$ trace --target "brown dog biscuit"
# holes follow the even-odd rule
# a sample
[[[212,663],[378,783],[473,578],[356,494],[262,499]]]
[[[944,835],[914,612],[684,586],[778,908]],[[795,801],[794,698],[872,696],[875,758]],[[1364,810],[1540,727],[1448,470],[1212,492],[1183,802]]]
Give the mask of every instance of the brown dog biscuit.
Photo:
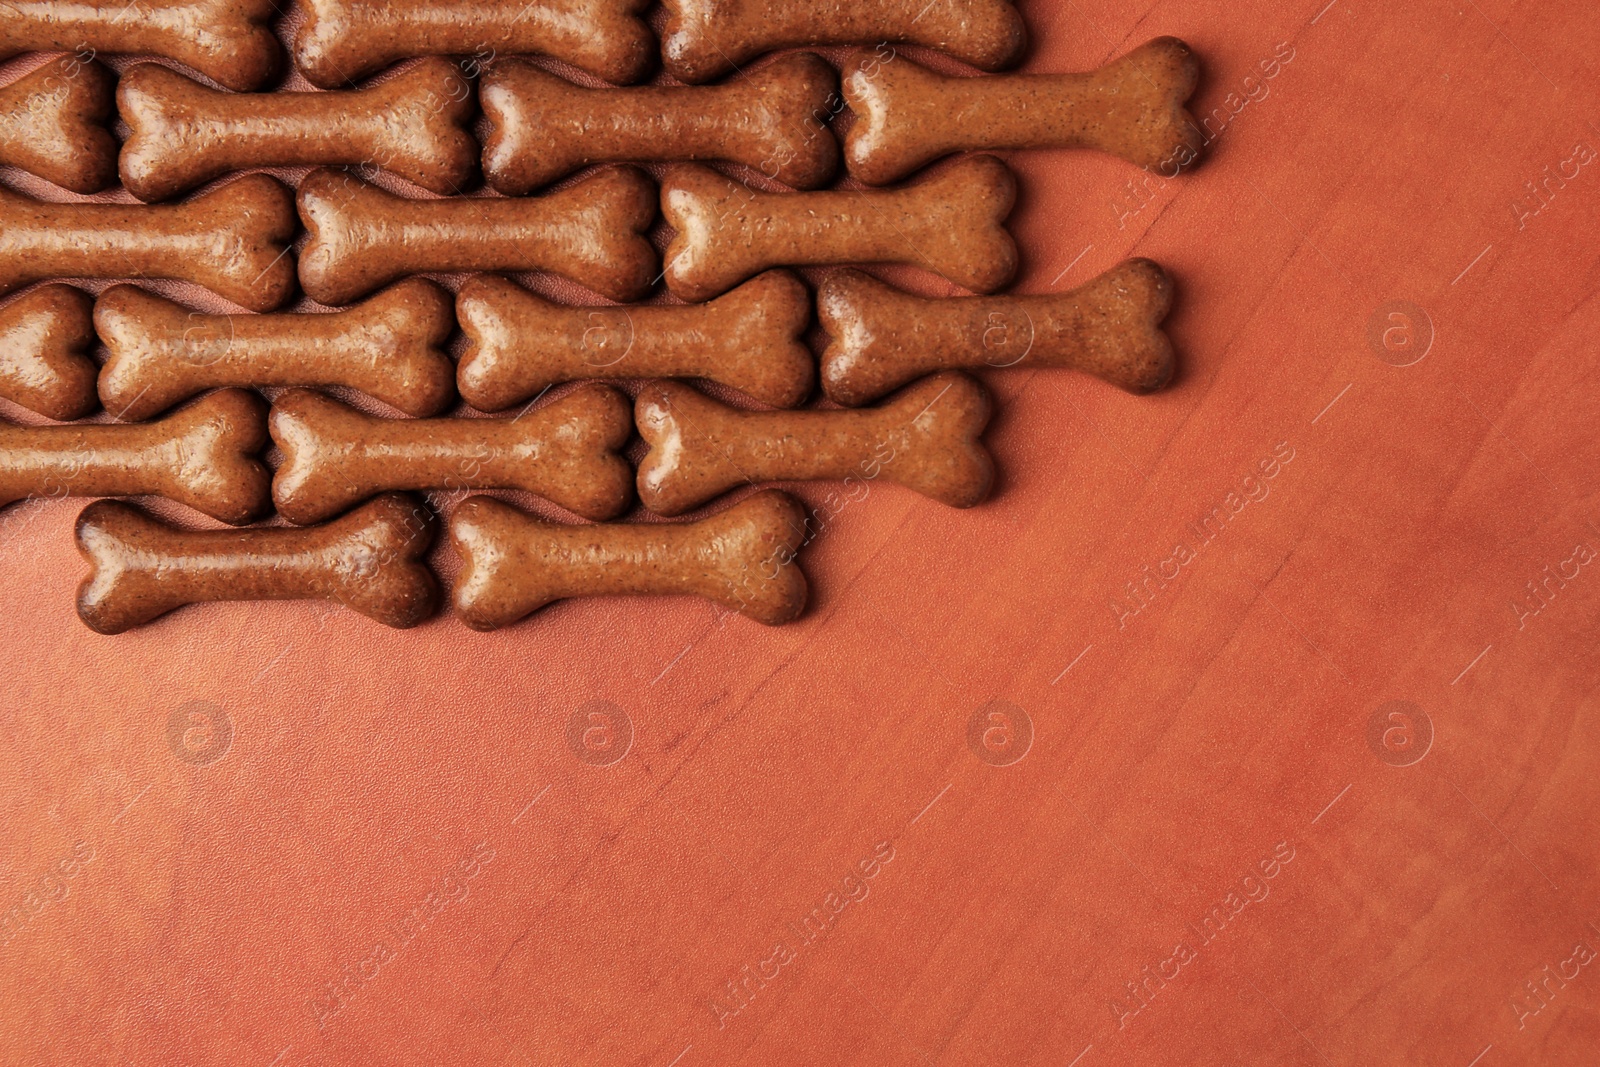
[[[267,445],[266,404],[258,395],[241,390],[221,390],[157,422],[135,425],[104,424],[30,427],[0,424],[0,506],[29,497],[160,495],[224,522],[240,526],[264,515],[270,507],[270,472],[255,456]]]
[[[268,311],[283,305],[294,292],[295,271],[288,243],[297,231],[292,197],[281,183],[264,174],[251,174],[182,204],[149,206],[111,203],[46,203],[0,189],[0,293],[48,278],[160,278],[194,282],[251,311]]]
[[[575,307],[550,303],[501,278],[487,274],[470,279],[457,295],[457,316],[469,342],[457,370],[458,388],[469,403],[484,411],[500,410],[533,397],[556,383],[589,378],[700,377],[736,388],[757,400],[778,407],[792,407],[810,393],[815,377],[815,360],[802,337],[811,320],[811,298],[806,286],[789,271],[769,271],[707,304],[682,306]]]
[[[496,62],[483,77],[479,97],[493,128],[484,146],[484,171],[492,187],[509,195],[522,195],[589,164],[605,162],[714,160],[744,164],[791,186],[808,190],[830,182],[838,167],[839,147],[826,123],[837,103],[838,72],[815,54],[787,55],[739,80],[713,87],[585,88],[517,60]]]
[[[436,536],[437,520],[423,503],[405,494],[386,494],[332,523],[309,529],[182,530],[157,521],[135,507],[115,501],[97,501],[82,511],[76,526],[77,546],[92,568],[78,590],[77,610],[84,623],[101,634],[118,634],[187,604],[229,601],[320,599],[334,601],[388,626],[407,629],[432,615],[439,601],[438,581],[422,560]]]
[[[570,597],[612,595],[695,595],[706,597],[766,625],[789,622],[803,612],[809,590],[795,557],[805,538],[805,512],[791,497],[772,489],[753,495],[716,515],[691,523],[564,525],[541,521],[490,497],[471,497],[456,508],[448,526],[452,547],[465,563],[454,590],[455,613],[473,629],[490,630],[510,624],[553,601]]]
[[[118,110],[132,132],[120,151],[120,176],[125,187],[142,201],[163,200],[237,169],[310,164],[360,164],[380,167],[438,194],[458,193],[477,168],[477,142],[465,127],[475,109],[470,85],[451,61],[431,56],[391,79],[370,88],[340,92],[282,92],[240,94],[215,91],[158,64],[138,64],[123,75],[116,94]]]
[[[474,0],[473,4],[446,0],[307,0],[308,16],[293,45],[296,65],[315,86],[333,88],[404,58],[421,55],[465,55],[485,58],[498,55],[535,53],[555,57],[611,83],[626,84],[639,80],[653,64],[655,38],[638,14],[646,5],[645,0]]]
[[[115,183],[117,144],[106,124],[114,116],[114,76],[98,62],[70,54],[42,66],[0,89],[0,165],[16,166],[68,190],[83,194],[96,193]]]
[[[829,274],[818,290],[818,312],[831,341],[822,356],[821,377],[828,398],[847,407],[868,403],[927,373],[954,368],[1061,367],[1084,371],[1134,393],[1148,393],[1168,384],[1176,367],[1173,348],[1161,325],[1172,303],[1172,284],[1160,267],[1147,259],[1130,259],[1073,291],[1057,294],[927,299],[897,290],[861,272],[847,269]]]
[[[0,7],[0,60],[25,51],[69,51],[97,53],[157,55],[177,61],[233,91],[257,89],[280,70],[281,48],[268,23],[280,14],[273,0],[82,0],[68,4],[59,0],[9,0]]]
[[[51,419],[66,421],[85,416],[97,407],[94,385],[98,367],[87,354],[96,339],[91,320],[92,298],[80,290],[64,285],[47,285],[30,291],[0,309],[0,397]]]
[[[394,489],[520,489],[535,493],[583,517],[600,520],[620,515],[632,501],[632,469],[618,451],[633,434],[627,397],[607,386],[590,384],[539,409],[513,419],[454,418],[399,420],[373,418],[321,394],[299,389],[283,394],[272,407],[269,432],[285,455],[273,483],[273,497],[281,516],[299,525],[320,522],[379,492]]]
[[[412,201],[391,195],[347,174],[330,170],[313,171],[299,186],[299,211],[311,237],[300,254],[300,280],[307,294],[322,304],[342,305],[404,275],[429,271],[547,270],[563,275],[611,299],[623,301],[642,297],[657,276],[657,253],[643,234],[656,216],[655,186],[643,172],[634,167],[610,167],[568,188],[538,198],[460,198]]]
[[[1094,72],[1079,74],[1015,74],[992,77],[943,77],[902,58],[887,64],[864,52],[853,56],[845,63],[844,96],[859,118],[847,135],[845,151],[850,175],[870,185],[900,180],[935,158],[961,150],[1093,147],[1169,177],[1198,158],[1205,139],[1185,106],[1199,79],[1199,62],[1187,45],[1174,37],[1158,38]]]
[[[99,393],[108,410],[131,422],[148,418],[186,398],[218,386],[343,386],[359,390],[414,417],[438,414],[453,401],[455,367],[442,347],[455,327],[449,292],[422,278],[410,278],[347,310],[330,314],[212,315],[198,313],[133,286],[116,286],[104,292],[94,306],[94,323],[110,354],[99,374]]]
[[[753,412],[728,408],[686,386],[669,382],[650,383],[636,400],[635,421],[650,450],[639,465],[637,483],[640,500],[652,511],[669,516],[687,512],[739,485],[771,481],[829,480],[866,482],[879,479],[905,487],[954,507],[970,507],[986,499],[994,479],[994,466],[980,438],[993,410],[987,391],[973,379],[955,372],[926,377],[879,408],[850,411]]]
[[[719,294],[745,278],[771,266],[900,263],[926,268],[971,291],[991,292],[1010,282],[1018,267],[1017,246],[1003,225],[1014,202],[1016,185],[1010,170],[992,155],[960,159],[928,179],[890,190],[771,193],[754,191],[704,167],[688,163],[671,168],[662,185],[661,202],[664,215],[677,232],[667,251],[665,276],[669,289],[683,300],[700,301]]]
[[[891,62],[895,55],[887,43],[910,43],[942,52],[987,71],[1000,70],[1016,65],[1026,45],[1027,31],[1020,14],[1008,0],[823,0],[801,4],[788,0],[665,0],[668,17],[662,42],[663,61],[667,71],[680,81],[697,84],[726,73],[760,54],[782,48],[885,43],[880,50]]]

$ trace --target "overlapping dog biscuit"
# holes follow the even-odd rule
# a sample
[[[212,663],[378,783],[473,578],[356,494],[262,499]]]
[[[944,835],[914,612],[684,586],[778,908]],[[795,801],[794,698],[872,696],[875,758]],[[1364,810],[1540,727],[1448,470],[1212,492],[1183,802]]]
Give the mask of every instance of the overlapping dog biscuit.
[[[269,429],[285,458],[273,482],[273,497],[281,516],[301,525],[322,521],[381,491],[396,489],[521,489],[537,494],[587,519],[609,519],[623,512],[632,500],[632,467],[617,452],[633,434],[627,397],[609,386],[595,384],[579,388],[544,407],[510,419],[461,418],[393,420],[370,417],[322,394],[295,389],[279,397],[272,409]]]
[[[926,377],[879,408],[847,411],[829,410],[758,412],[732,409],[676,382],[650,383],[636,400],[635,421],[650,450],[639,465],[637,481],[640,500],[653,511],[670,517],[690,510],[741,484],[774,481],[827,480],[895,483],[954,507],[971,507],[986,498],[994,480],[994,466],[980,438],[993,410],[987,391],[971,378],[955,372]]]
[[[214,393],[157,422],[134,425],[96,424],[32,427],[0,424],[0,506],[27,498],[158,495],[184,504],[221,521],[240,526],[263,516],[270,508],[270,472],[256,457],[267,444],[266,404],[258,395],[241,390],[222,390]]]
[[[859,118],[847,134],[845,152],[850,175],[869,184],[884,184],[906,177],[928,162],[957,150],[1094,147],[1170,178],[1196,160],[1204,143],[1204,133],[1184,106],[1195,90],[1200,66],[1192,51],[1180,39],[1158,38],[1094,72],[1079,74],[1013,74],[990,77],[943,77],[902,58],[882,64],[871,53],[858,53],[845,62],[844,97]]]
[[[783,48],[881,43],[879,56],[888,63],[897,58],[889,43],[910,43],[943,52],[986,71],[1013,67],[1026,47],[1027,31],[1018,10],[1007,0],[814,0],[808,4],[784,0],[665,0],[668,17],[662,42],[663,65],[675,78],[688,83],[702,82],[728,72],[763,53]]]
[[[805,285],[789,271],[769,271],[705,305],[680,306],[575,307],[550,303],[501,278],[487,274],[467,281],[457,296],[456,313],[469,342],[456,373],[460,394],[479,410],[498,411],[533,397],[556,383],[587,378],[703,378],[736,388],[757,400],[780,408],[796,405],[810,393],[815,377],[815,361],[802,336],[811,320],[811,297]]]
[[[1075,290],[1058,294],[928,299],[901,292],[855,269],[832,272],[818,291],[818,315],[831,340],[822,357],[821,379],[830,400],[849,407],[868,403],[927,373],[954,368],[1059,367],[1084,371],[1136,394],[1160,389],[1171,379],[1175,365],[1173,346],[1161,327],[1172,300],[1172,284],[1159,266],[1144,258],[1124,262]]]
[[[613,300],[626,301],[644,295],[658,275],[657,253],[643,234],[656,216],[655,184],[638,168],[611,166],[570,187],[537,198],[460,198],[412,201],[391,195],[346,173],[322,169],[307,176],[298,189],[299,212],[311,237],[300,254],[300,280],[307,294],[322,304],[343,305],[407,274],[431,271],[546,270],[565,276]]]
[[[838,76],[834,68],[812,53],[785,56],[737,81],[710,87],[584,88],[518,60],[496,62],[483,77],[479,95],[492,128],[483,152],[484,171],[490,184],[507,195],[521,195],[592,163],[613,162],[715,160],[744,164],[795,188],[812,189],[830,181],[838,168],[839,145],[825,123],[837,107]]]
[[[114,76],[97,61],[69,54],[47,63],[0,89],[0,165],[15,166],[73,192],[92,195],[115,183],[117,143],[107,126],[114,113]]]
[[[280,70],[282,49],[268,22],[281,14],[273,0],[9,0],[0,7],[0,60],[27,51],[155,55],[178,61],[230,90],[245,91],[259,88]]]
[[[333,88],[405,58],[422,55],[464,55],[483,60],[495,56],[534,53],[553,56],[614,84],[634,83],[654,65],[655,36],[638,16],[647,0],[475,0],[470,4],[451,0],[305,0],[309,16],[297,34],[294,49],[296,65],[315,86]]]
[[[969,290],[990,293],[1011,281],[1018,267],[1017,246],[1003,225],[1015,200],[1015,180],[1007,167],[992,155],[960,159],[922,181],[888,190],[837,190],[803,193],[761,193],[702,166],[684,163],[669,169],[661,190],[662,211],[677,233],[667,250],[665,276],[670,291],[687,301],[705,300],[770,266],[869,263],[904,263],[928,269]]]
[[[99,393],[108,410],[129,421],[146,419],[197,393],[217,386],[343,386],[359,390],[414,417],[438,414],[453,401],[455,367],[443,348],[454,327],[451,296],[436,283],[412,277],[347,310],[328,314],[212,315],[198,313],[133,286],[116,286],[104,292],[94,306],[95,325],[110,354],[99,374]]]
[[[471,497],[456,508],[448,526],[452,547],[465,563],[454,589],[456,614],[473,629],[492,630],[514,622],[553,601],[564,598],[609,595],[699,595],[770,626],[791,621],[803,611],[809,590],[795,557],[805,538],[805,511],[788,495],[771,489],[753,495],[724,511],[693,523],[563,525],[541,521],[490,497]]]
[[[99,368],[87,354],[96,340],[91,318],[93,301],[88,294],[67,285],[51,284],[26,292],[0,309],[0,397],[53,420],[67,421],[85,416],[96,408],[95,380]]]
[[[343,92],[283,92],[244,94],[217,92],[158,64],[140,64],[125,72],[116,91],[118,110],[132,132],[120,151],[120,176],[125,187],[142,201],[164,200],[236,169],[311,164],[360,164],[379,167],[440,195],[458,192],[477,169],[477,142],[465,126],[475,110],[471,86],[452,62],[432,56],[374,87]]]
[[[390,627],[410,628],[433,614],[439,599],[438,582],[423,560],[437,532],[437,520],[421,501],[404,494],[386,494],[336,521],[314,528],[188,531],[172,527],[129,505],[113,501],[96,501],[82,512],[75,527],[79,552],[90,562],[91,571],[78,590],[77,607],[84,624],[102,634],[118,634],[188,604],[224,601],[315,599],[332,600]]]
[[[295,270],[288,244],[297,231],[292,197],[284,186],[267,175],[251,174],[181,204],[148,206],[113,203],[46,203],[0,189],[0,292],[50,278],[160,278],[194,282],[251,311],[270,311],[284,304],[294,291]]]

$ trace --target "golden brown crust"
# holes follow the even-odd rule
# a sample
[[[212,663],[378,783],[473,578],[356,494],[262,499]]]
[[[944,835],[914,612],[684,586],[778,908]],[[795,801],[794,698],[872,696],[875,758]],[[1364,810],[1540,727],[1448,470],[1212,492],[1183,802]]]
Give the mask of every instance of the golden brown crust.
[[[15,166],[80,195],[97,193],[115,183],[117,143],[107,126],[113,115],[114,76],[99,62],[70,54],[47,63],[0,89],[0,165]]]
[[[457,295],[456,314],[469,342],[456,372],[461,395],[480,410],[499,411],[535,396],[558,382],[588,378],[703,378],[736,388],[757,400],[776,407],[792,407],[810,394],[815,378],[815,360],[802,337],[811,320],[811,296],[804,284],[789,271],[769,271],[705,305],[679,306],[575,307],[550,303],[495,275],[470,278]]]
[[[752,495],[729,509],[696,522],[567,526],[541,521],[489,497],[471,497],[456,508],[449,525],[450,544],[465,563],[453,591],[456,613],[469,627],[486,631],[506,626],[557,599],[602,595],[700,595],[769,626],[791,621],[803,612],[809,590],[795,557],[805,540],[805,513],[796,501],[781,492],[770,490]]]
[[[98,500],[83,511],[76,524],[77,547],[92,569],[79,588],[77,602],[80,619],[97,632],[116,635],[187,604],[222,601],[303,599],[331,599],[391,627],[408,628],[433,614],[439,599],[438,582],[423,560],[437,533],[437,520],[423,503],[405,494],[386,494],[337,521],[315,528],[190,531],[173,528],[124,503]]]
[[[856,270],[833,271],[818,288],[818,316],[831,339],[820,360],[823,389],[831,400],[847,407],[868,403],[925,374],[946,369],[1063,367],[1087,372],[1133,393],[1148,393],[1168,384],[1176,367],[1173,348],[1161,325],[1172,303],[1172,284],[1163,270],[1149,259],[1131,259],[1067,293],[930,299],[902,292]]]
[[[740,485],[776,481],[824,480],[869,483],[879,479],[909,488],[953,507],[971,507],[987,497],[994,480],[994,466],[980,439],[993,410],[987,390],[966,375],[945,372],[922,380],[879,408],[849,411],[754,412],[728,408],[682,384],[653,382],[640,393],[635,406],[635,421],[650,450],[639,465],[637,480],[640,500],[655,513],[669,516],[685,513]]]

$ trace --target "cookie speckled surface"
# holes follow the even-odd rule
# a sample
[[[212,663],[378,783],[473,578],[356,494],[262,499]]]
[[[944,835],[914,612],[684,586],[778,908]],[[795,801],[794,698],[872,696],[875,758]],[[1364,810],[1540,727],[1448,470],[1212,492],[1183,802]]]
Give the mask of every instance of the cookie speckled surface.
[[[70,54],[48,62],[0,89],[0,164],[18,167],[79,195],[96,193],[115,183],[117,143],[107,126],[114,115],[114,76],[97,61]]]
[[[88,354],[95,341],[92,319],[93,298],[79,289],[52,283],[24,293],[0,308],[0,397],[51,419],[66,421],[84,416],[97,407],[94,383],[99,367]]]

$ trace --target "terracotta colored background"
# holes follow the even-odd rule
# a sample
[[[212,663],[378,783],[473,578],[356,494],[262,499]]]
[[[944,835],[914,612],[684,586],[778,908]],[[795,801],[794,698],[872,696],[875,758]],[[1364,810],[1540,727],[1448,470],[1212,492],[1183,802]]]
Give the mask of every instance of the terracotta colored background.
[[[1001,413],[988,438],[1004,473],[993,502],[960,514],[885,484],[830,515],[804,556],[815,604],[800,623],[773,631],[691,601],[570,601],[490,636],[443,618],[401,634],[340,609],[294,604],[191,608],[117,639],[93,635],[74,618],[76,501],[11,508],[0,527],[0,647],[6,648],[0,786],[0,1060],[22,1064],[571,1064],[700,1067],[705,1064],[1587,1065],[1600,1057],[1599,566],[1527,602],[1528,584],[1599,547],[1599,172],[1589,166],[1541,202],[1526,187],[1600,139],[1594,12],[1580,1],[1024,2],[1035,40],[1030,70],[1085,70],[1163,32],[1191,41],[1207,67],[1195,110],[1222,127],[1197,173],[1141,192],[1128,165],[1077,153],[1017,154],[1025,291],[1070,289],[1132,253],[1157,258],[1182,288],[1171,325],[1185,368],[1170,392],[1139,400],[1070,373],[992,373]],[[634,736],[619,762],[594,765],[602,732],[569,745],[569,720],[598,710]],[[1125,592],[1184,543],[1195,557],[1138,605]],[[1032,747],[1006,767],[990,747],[1027,717]],[[1232,517],[1203,545],[1189,525],[1220,505]],[[853,893],[821,938],[801,926]],[[1244,481],[1275,453],[1294,457],[1269,480]],[[1260,62],[1293,53],[1265,82]]]

